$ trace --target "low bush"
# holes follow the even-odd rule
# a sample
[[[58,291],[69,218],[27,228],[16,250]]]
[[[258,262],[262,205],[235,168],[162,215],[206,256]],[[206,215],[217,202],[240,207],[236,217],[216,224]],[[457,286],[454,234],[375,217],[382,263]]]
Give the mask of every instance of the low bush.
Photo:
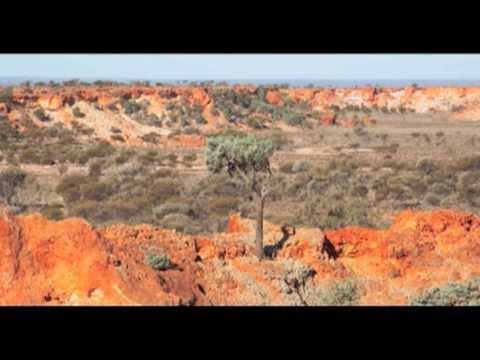
[[[190,162],[188,163],[195,162],[197,159],[197,154],[193,153],[189,154],[187,154],[183,156],[183,161],[186,162]]]
[[[472,155],[474,156],[465,157],[461,159],[458,160],[455,167],[457,171],[476,171],[480,170],[480,156],[478,155]]]
[[[163,202],[171,197],[180,195],[181,189],[181,184],[176,180],[169,178],[161,178],[154,182],[151,189],[152,202],[156,203]]]
[[[49,219],[54,220],[60,220],[64,218],[64,209],[62,204],[54,204],[46,206],[42,209],[41,210],[41,214]]]
[[[38,108],[38,109],[34,111],[34,115],[38,118],[39,121],[43,122],[47,122],[51,121],[50,117],[46,114],[42,108]]]
[[[187,126],[183,131],[185,134],[190,135],[199,135],[200,133],[200,131],[196,128],[189,126]]]
[[[339,306],[339,305],[346,306],[358,305],[360,298],[360,293],[358,285],[351,278],[343,281],[334,283],[333,285],[326,287],[317,287],[311,290],[309,294],[306,297],[308,303],[312,305],[316,305]]]
[[[160,134],[153,132],[151,132],[146,134],[141,137],[142,140],[148,143],[157,144],[160,142],[161,136]]]
[[[173,265],[168,255],[162,254],[147,254],[145,259],[145,263],[149,266],[156,270],[161,271],[163,271],[172,268]]]
[[[73,115],[77,118],[81,118],[85,117],[85,114],[81,112],[81,111],[78,107],[74,107],[72,111]]]
[[[12,198],[15,193],[17,188],[23,184],[26,178],[27,174],[22,170],[18,168],[12,167],[0,172],[0,200],[4,200],[9,205]]]
[[[91,146],[82,154],[81,161],[84,164],[89,160],[93,158],[102,158],[114,155],[116,151],[115,147],[109,143],[107,142],[101,142],[99,143]]]
[[[182,214],[188,216],[193,216],[193,211],[189,204],[176,202],[168,202],[158,206],[153,209],[153,212],[156,218],[160,220],[164,218],[166,215],[174,213],[178,214]]]
[[[426,174],[430,174],[434,172],[437,168],[436,165],[433,160],[432,160],[428,158],[422,158],[417,161],[416,166],[417,171],[419,171]]]
[[[9,104],[11,102],[12,98],[13,88],[11,87],[6,87],[0,90],[0,102]]]
[[[142,108],[142,106],[133,100],[127,100],[122,103],[122,105],[124,110],[126,114],[133,114],[139,112]]]
[[[71,203],[81,199],[82,195],[81,186],[88,183],[91,181],[89,177],[83,175],[77,174],[72,174],[64,177],[58,184],[56,188],[56,192],[62,196],[67,202]]]
[[[133,162],[127,162],[123,163],[120,165],[115,169],[115,173],[121,176],[134,176],[141,173],[145,170],[143,165],[140,163],[132,161]]]
[[[420,295],[411,301],[411,305],[416,306],[476,306],[480,305],[480,279],[476,278],[464,283],[449,283],[444,286],[432,288],[425,291]]]
[[[311,163],[307,161],[299,161],[294,163],[291,169],[293,173],[304,172],[309,171],[312,167]]]
[[[179,156],[173,153],[168,154],[165,158],[169,161],[169,162],[174,163],[177,161],[178,157]]]
[[[123,136],[118,134],[111,135],[111,140],[121,142],[125,143],[124,142],[126,141]]]

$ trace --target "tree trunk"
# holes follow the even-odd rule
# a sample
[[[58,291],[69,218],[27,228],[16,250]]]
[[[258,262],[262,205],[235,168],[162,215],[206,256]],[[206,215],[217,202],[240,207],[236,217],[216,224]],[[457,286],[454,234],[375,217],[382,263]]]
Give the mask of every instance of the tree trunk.
[[[259,203],[257,219],[256,230],[256,253],[259,259],[263,259],[264,255],[263,242],[263,218],[265,199],[264,197],[259,197]]]

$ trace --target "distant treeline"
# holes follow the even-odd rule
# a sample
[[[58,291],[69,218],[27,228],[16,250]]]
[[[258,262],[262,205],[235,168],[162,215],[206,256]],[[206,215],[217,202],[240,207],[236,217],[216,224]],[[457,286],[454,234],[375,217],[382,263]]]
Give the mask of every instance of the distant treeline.
[[[33,87],[64,87],[66,86],[71,87],[86,86],[84,87],[93,86],[104,86],[108,87],[117,86],[140,86],[144,87],[155,86],[166,86],[168,85],[175,86],[210,87],[215,86],[226,86],[224,87],[254,85],[256,84],[238,83],[229,83],[225,81],[194,81],[182,80],[174,83],[166,82],[154,82],[146,80],[138,81],[123,81],[103,80],[87,81],[76,79],[70,79],[72,80],[60,81],[56,81],[52,80],[48,81],[25,81],[20,83],[19,86],[28,88]],[[288,88],[291,86],[286,83],[281,83],[277,84],[273,83],[264,86],[276,88]],[[312,83],[309,87],[314,87]]]

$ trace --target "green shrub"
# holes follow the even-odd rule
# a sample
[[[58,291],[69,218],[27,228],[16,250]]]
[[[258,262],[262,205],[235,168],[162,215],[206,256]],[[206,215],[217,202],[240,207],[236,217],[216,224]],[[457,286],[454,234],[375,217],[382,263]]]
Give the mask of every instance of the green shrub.
[[[88,183],[80,185],[80,191],[83,198],[88,200],[103,201],[107,199],[115,193],[115,187],[113,183],[93,181]]]
[[[202,114],[197,114],[199,115],[195,116],[195,121],[198,125],[202,125],[207,123],[207,122],[203,116]]]
[[[166,158],[169,162],[174,163],[177,161],[178,157],[176,154],[172,153],[171,153],[167,155]]]
[[[257,117],[249,117],[248,119],[247,117],[247,122],[246,122],[249,127],[256,129],[262,129],[264,126],[264,121],[261,119]]]
[[[89,176],[98,177],[102,175],[102,171],[105,166],[104,162],[102,161],[95,161],[91,163],[89,167]]]
[[[188,135],[199,135],[200,133],[200,131],[196,128],[189,126],[188,126],[184,129],[184,133]]]
[[[146,165],[150,165],[161,162],[161,159],[158,150],[152,149],[138,156],[138,160],[143,164]]]
[[[50,117],[46,114],[42,108],[38,108],[38,109],[34,111],[34,115],[38,118],[39,121],[43,122],[47,122],[51,121]]]
[[[2,199],[8,204],[10,204],[11,199],[15,193],[17,188],[23,184],[27,175],[22,169],[12,167],[0,172],[0,199]]]
[[[11,102],[12,98],[13,88],[11,87],[6,87],[0,90],[0,102],[9,104]]]
[[[41,214],[49,219],[54,220],[60,220],[64,218],[63,204],[53,204],[45,207],[46,208],[41,209]]]
[[[422,172],[426,174],[430,174],[434,172],[437,168],[433,160],[432,160],[428,158],[422,158],[417,161],[416,166],[417,171],[418,171]]]
[[[349,159],[336,159],[330,161],[327,166],[328,171],[332,171],[337,170],[338,172],[351,173],[358,169],[359,165],[356,162]]]
[[[133,100],[127,100],[122,103],[122,105],[126,114],[133,114],[139,112],[142,108],[142,106]]]
[[[168,255],[164,254],[147,254],[145,258],[145,264],[151,267],[156,270],[161,271],[163,271],[169,269],[173,267],[173,265]]]
[[[89,159],[94,158],[103,158],[108,156],[112,156],[115,152],[116,151],[114,146],[106,142],[100,142],[100,143],[93,145],[86,150],[82,156],[81,162],[86,163]]]
[[[343,281],[335,283],[332,285],[325,288],[321,287],[314,288],[307,297],[308,303],[312,305],[318,305],[335,306],[342,305],[347,306],[358,305],[360,298],[360,293],[358,285],[351,278]]]
[[[431,288],[425,291],[419,296],[415,298],[411,301],[411,305],[416,306],[476,306],[480,305],[480,279],[473,279],[465,283],[449,283],[442,287]]]
[[[187,154],[183,156],[183,161],[186,162],[195,162],[197,159],[197,154],[193,153],[189,154]]]
[[[143,123],[150,126],[161,127],[162,125],[162,120],[155,114],[150,114],[142,118],[142,123]]]
[[[124,143],[126,141],[123,136],[118,134],[111,135],[111,140],[116,141],[122,142]]]
[[[115,171],[117,175],[124,176],[134,176],[138,174],[140,174],[145,171],[144,166],[140,163],[132,161],[133,162],[126,162],[116,167]]]
[[[293,164],[292,169],[291,167],[292,172],[296,173],[301,172],[305,172],[309,171],[312,167],[311,163],[307,161],[298,161]]]
[[[81,185],[88,183],[88,177],[81,175],[75,174],[71,174],[73,175],[68,175],[63,178],[59,183],[56,188],[57,193],[58,193],[68,202],[73,202],[79,200],[81,197],[81,193],[80,189]]]
[[[284,118],[288,125],[297,126],[304,124],[305,120],[305,116],[303,114],[295,113],[286,113]]]
[[[161,135],[157,133],[153,132],[151,132],[142,136],[141,139],[147,143],[158,144],[161,138]]]
[[[78,118],[82,118],[85,117],[85,114],[81,112],[81,111],[78,107],[74,107],[73,109],[73,113],[74,117]]]

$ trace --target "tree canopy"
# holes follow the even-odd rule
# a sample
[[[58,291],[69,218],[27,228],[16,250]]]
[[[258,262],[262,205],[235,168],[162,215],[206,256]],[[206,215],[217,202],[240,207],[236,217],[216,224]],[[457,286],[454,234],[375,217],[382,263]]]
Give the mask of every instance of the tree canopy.
[[[269,158],[272,156],[274,149],[273,143],[269,140],[261,140],[251,135],[243,136],[220,135],[208,139],[206,153],[208,170],[212,172],[217,173],[225,169],[229,170],[230,176],[235,170],[240,170],[244,173],[251,171],[260,172],[270,172]]]

